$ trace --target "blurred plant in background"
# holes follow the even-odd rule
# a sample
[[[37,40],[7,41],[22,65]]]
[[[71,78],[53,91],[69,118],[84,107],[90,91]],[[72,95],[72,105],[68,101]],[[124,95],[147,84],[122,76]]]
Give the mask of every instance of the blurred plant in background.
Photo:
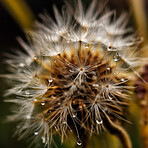
[[[15,116],[11,116],[11,120],[23,118],[24,123],[18,126],[20,137],[26,135],[26,130],[29,125],[29,132],[32,130],[36,137],[40,135],[46,146],[51,134],[58,132],[62,137],[54,136],[56,144],[60,147],[75,147],[76,138],[73,134],[67,135],[72,139],[71,142],[65,140],[64,144],[60,145],[59,138],[63,138],[67,130],[75,130],[77,137],[77,142],[80,146],[82,141],[82,147],[98,147],[99,144],[102,147],[121,147],[120,138],[122,142],[127,142],[130,148],[129,138],[123,127],[128,131],[132,140],[132,144],[134,148],[141,146],[139,130],[139,117],[137,114],[141,112],[140,116],[142,124],[141,135],[143,142],[142,148],[147,146],[147,136],[147,100],[144,105],[139,110],[137,101],[130,103],[130,116],[125,117],[135,125],[124,123],[121,119],[123,112],[128,112],[127,106],[129,102],[129,90],[133,88],[130,81],[136,80],[131,72],[136,75],[138,80],[134,83],[142,82],[142,85],[147,88],[145,77],[139,74],[135,69],[144,64],[147,56],[147,33],[146,18],[144,10],[144,3],[131,0],[129,3],[133,10],[139,34],[145,38],[142,46],[141,43],[141,38],[137,38],[134,34],[131,35],[132,29],[127,26],[127,15],[121,12],[117,20],[114,11],[106,11],[101,18],[102,10],[98,9],[96,16],[92,14],[96,5],[95,0],[86,14],[82,12],[82,6],[80,2],[74,5],[69,5],[66,0],[69,11],[62,9],[64,20],[60,15],[56,7],[54,6],[55,17],[57,24],[47,16],[40,15],[45,24],[36,23],[37,31],[29,31],[29,40],[31,47],[19,39],[19,41],[28,55],[21,52],[16,53],[21,56],[19,57],[12,54],[13,60],[10,58],[7,62],[11,68],[12,72],[19,70],[18,74],[7,75],[11,80],[20,81],[24,84],[18,85],[8,91],[8,94],[14,94],[27,98],[22,100],[20,98],[10,101],[21,105],[23,112],[16,111]],[[1,0],[4,5],[20,25],[25,32],[33,28],[33,15],[27,4],[23,1],[19,1]],[[92,134],[103,130],[104,126],[112,133],[117,135],[117,137],[111,135],[105,132],[98,136]],[[46,119],[53,121],[55,125],[47,126],[41,118],[40,114]],[[71,13],[78,23],[71,22]],[[84,141],[91,135],[91,140],[88,144]],[[140,99],[146,100],[147,93],[144,98],[139,93]],[[32,113],[34,106],[40,110]],[[85,133],[81,128],[87,129],[90,135]],[[94,78],[94,74],[99,78],[100,82]],[[70,102],[70,105],[67,113],[65,110]],[[86,116],[85,121],[82,117],[85,111]],[[40,128],[43,130],[40,133],[35,130]],[[91,99],[87,103],[88,96],[96,99]],[[49,128],[53,130],[48,136]],[[138,90],[141,86],[137,87],[136,93],[140,92]],[[67,97],[66,104],[62,101]],[[76,96],[75,92],[79,92],[79,96]],[[73,100],[68,99],[69,94]],[[103,26],[98,27],[98,22]],[[99,19],[95,20],[99,13]],[[85,58],[82,54],[86,52]],[[71,121],[66,121],[68,120],[70,115]],[[61,46],[65,48],[61,51]],[[87,68],[90,64],[92,68]],[[37,87],[33,84],[37,82]],[[70,127],[72,122],[74,127]],[[90,61],[88,64],[83,62]],[[35,119],[35,113],[38,117]],[[138,136],[132,136],[133,133]],[[74,118],[75,111],[77,114]],[[95,74],[99,71],[99,75]],[[72,80],[76,80],[71,84]],[[96,105],[92,104],[96,101]],[[69,33],[65,31],[70,30]],[[55,98],[54,102],[51,100]],[[28,139],[32,137],[30,135]],[[52,49],[53,47],[56,51]],[[102,93],[97,93],[97,91]],[[98,98],[100,99],[98,103]]]

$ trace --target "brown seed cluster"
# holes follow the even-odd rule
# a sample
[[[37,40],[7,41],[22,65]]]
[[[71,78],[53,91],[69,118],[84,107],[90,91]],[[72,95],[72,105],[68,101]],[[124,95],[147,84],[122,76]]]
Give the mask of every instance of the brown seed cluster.
[[[36,76],[38,77],[47,83],[48,89],[44,95],[38,98],[35,98],[35,107],[39,107],[40,115],[44,117],[45,122],[49,123],[49,128],[53,130],[53,133],[59,133],[62,137],[62,142],[64,137],[69,131],[74,130],[77,135],[78,139],[80,138],[79,131],[83,129],[87,132],[100,133],[104,128],[103,123],[106,120],[104,114],[105,114],[113,121],[120,119],[124,119],[124,108],[126,111],[129,101],[127,98],[129,94],[130,87],[129,86],[129,80],[124,72],[119,71],[122,62],[119,62],[119,66],[114,59],[115,53],[107,53],[109,52],[103,54],[102,49],[100,44],[96,45],[86,44],[80,41],[77,45],[70,44],[70,51],[66,51],[52,58],[50,64],[41,63],[45,68],[43,73]],[[35,62],[40,62],[37,58]]]

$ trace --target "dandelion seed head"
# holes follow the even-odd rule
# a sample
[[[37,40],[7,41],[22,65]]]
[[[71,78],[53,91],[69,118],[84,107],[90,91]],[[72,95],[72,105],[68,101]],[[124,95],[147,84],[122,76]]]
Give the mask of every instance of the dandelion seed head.
[[[98,3],[97,0],[93,0],[88,8],[84,8],[81,0],[73,1],[74,5],[73,5],[66,1],[66,11],[65,9],[61,12],[54,6],[55,21],[46,13],[45,15],[41,14],[40,16],[44,23],[35,22],[36,30],[28,32],[32,40],[29,45],[20,39],[18,39],[24,50],[24,52],[17,52],[17,54],[7,55],[8,59],[6,61],[10,68],[10,73],[2,76],[11,80],[12,87],[7,91],[6,95],[15,95],[19,98],[7,101],[17,104],[19,111],[17,109],[13,116],[9,116],[9,120],[15,120],[22,121],[16,133],[22,138],[29,135],[33,135],[36,142],[39,137],[48,148],[53,141],[54,134],[60,134],[62,143],[68,132],[75,131],[77,138],[77,145],[83,144],[79,130],[82,128],[89,133],[96,133],[100,134],[104,127],[105,117],[106,115],[112,120],[121,122],[122,118],[124,121],[124,110],[128,110],[128,106],[130,95],[132,88],[131,82],[134,76],[133,73],[137,74],[135,69],[137,64],[140,64],[141,61],[136,52],[141,40],[131,33],[131,28],[127,27],[128,20],[125,21],[127,14],[122,15],[114,21],[110,18],[115,17],[113,12],[108,10],[103,13],[106,6],[106,4],[102,2]],[[126,33],[130,34],[127,37]],[[74,20],[71,19],[73,15]]]

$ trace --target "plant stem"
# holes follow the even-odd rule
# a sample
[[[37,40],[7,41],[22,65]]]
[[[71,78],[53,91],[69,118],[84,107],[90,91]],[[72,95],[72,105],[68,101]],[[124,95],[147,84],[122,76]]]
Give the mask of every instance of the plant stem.
[[[129,136],[125,130],[125,129],[111,121],[107,114],[104,112],[103,111],[105,118],[105,120],[104,125],[108,131],[112,134],[116,135],[120,140],[123,146],[123,148],[132,148],[132,146]]]

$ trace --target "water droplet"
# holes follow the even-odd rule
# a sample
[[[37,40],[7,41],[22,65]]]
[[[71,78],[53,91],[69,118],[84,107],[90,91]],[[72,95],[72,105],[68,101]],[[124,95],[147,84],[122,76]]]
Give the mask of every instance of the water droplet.
[[[53,100],[54,99],[57,98],[55,96],[51,96]]]
[[[24,63],[20,63],[19,65],[20,67],[24,67],[26,65]]]
[[[66,124],[68,122],[64,121],[63,120],[63,124]]]
[[[105,113],[107,111],[109,110],[106,108],[104,108]]]
[[[108,50],[111,50],[112,48],[112,46],[110,46],[109,45]]]
[[[72,117],[73,116],[74,119],[77,115],[77,113],[73,113]]]
[[[43,105],[44,107],[45,103],[44,100],[43,102],[42,100],[41,105]]]
[[[112,97],[108,96],[109,99],[112,100]]]
[[[114,61],[117,62],[118,62],[120,57],[118,53],[119,52],[116,52],[113,58]]]
[[[37,58],[37,56],[33,56],[35,57],[32,59],[36,60]]]
[[[29,115],[27,115],[26,118],[29,119],[32,117]]]
[[[34,100],[35,102],[38,101],[35,97]]]
[[[85,48],[89,48],[89,44],[87,44],[86,43]]]
[[[97,125],[98,124],[102,124],[103,122],[101,118],[100,118],[96,120]]]
[[[48,81],[50,82],[48,83],[50,83],[54,80],[50,78]]]
[[[50,111],[49,109],[47,113],[51,113],[51,109]]]
[[[107,67],[107,70],[110,71],[110,67]]]
[[[46,141],[45,137],[41,137],[42,141],[42,143],[45,143]]]
[[[69,70],[69,72],[75,72],[73,70]]]
[[[61,34],[63,32],[60,30],[57,32]]]
[[[28,95],[31,93],[29,91],[25,91],[25,94]]]
[[[79,139],[78,138],[77,143],[78,146],[82,145],[82,143],[81,139]]]
[[[55,130],[58,131],[58,127],[56,126],[54,126]]]
[[[91,131],[93,134],[95,131],[95,130],[92,126]]]
[[[94,87],[99,87],[99,85],[97,84],[93,84]]]
[[[36,131],[35,130],[34,135],[38,135],[38,132]]]
[[[124,78],[121,78],[121,81],[124,82]]]

